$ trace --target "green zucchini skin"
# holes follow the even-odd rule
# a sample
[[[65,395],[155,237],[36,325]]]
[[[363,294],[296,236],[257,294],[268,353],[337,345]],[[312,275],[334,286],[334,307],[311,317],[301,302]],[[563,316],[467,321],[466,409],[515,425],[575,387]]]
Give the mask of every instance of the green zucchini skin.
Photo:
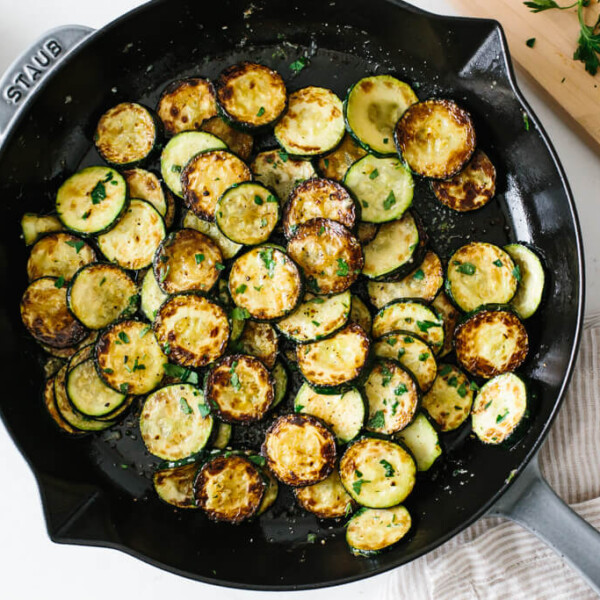
[[[278,359],[272,370],[272,375],[274,380],[275,390],[275,395],[272,406],[273,409],[282,402],[287,395],[289,380],[288,373],[282,361]]]
[[[520,318],[525,319],[532,317],[539,308],[543,300],[545,288],[545,271],[539,251],[523,243],[512,243],[503,248],[510,255],[518,270],[518,286],[517,291],[510,304]]]
[[[32,245],[45,234],[63,231],[64,228],[62,223],[58,217],[54,215],[44,215],[32,213],[25,213],[21,219],[22,236],[26,246]]]
[[[425,412],[420,411],[416,416],[413,422],[406,428],[394,435],[395,437],[405,444],[414,456],[417,466],[418,472],[424,472],[429,470],[443,454],[442,448],[440,444],[438,432],[435,425]]]

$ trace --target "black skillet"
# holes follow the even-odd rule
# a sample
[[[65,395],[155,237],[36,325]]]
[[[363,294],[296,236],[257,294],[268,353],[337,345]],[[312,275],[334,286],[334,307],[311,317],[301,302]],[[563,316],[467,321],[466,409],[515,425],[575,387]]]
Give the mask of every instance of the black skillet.
[[[496,22],[438,17],[392,0],[275,0],[203,2],[188,0],[159,0],[140,7],[96,33],[78,26],[53,30],[17,61],[2,83],[0,113],[0,193],[3,215],[0,224],[0,277],[4,288],[0,303],[2,415],[9,430],[37,477],[50,536],[56,542],[114,547],[170,571],[203,581],[248,589],[306,589],[353,581],[404,564],[435,548],[485,514],[502,514],[529,526],[575,564],[598,591],[600,574],[594,563],[600,555],[600,535],[568,510],[541,479],[534,458],[559,408],[576,356],[582,319],[584,290],[582,245],[574,206],[566,178],[548,139],[516,87],[503,33]],[[435,249],[444,257],[470,238],[500,243],[515,240],[533,243],[543,254],[550,281],[544,307],[528,324],[533,349],[522,373],[532,380],[536,399],[532,424],[522,441],[510,450],[485,447],[470,438],[467,431],[446,441],[446,460],[420,483],[406,503],[417,524],[410,539],[391,551],[369,559],[352,557],[346,548],[342,526],[321,522],[294,507],[289,493],[283,493],[274,508],[255,522],[235,527],[210,523],[198,512],[176,512],[153,497],[148,476],[154,463],[144,452],[136,433],[135,413],[114,431],[78,439],[62,437],[42,409],[39,351],[20,323],[18,305],[25,283],[26,251],[18,230],[23,211],[50,211],[58,184],[81,165],[99,161],[89,146],[98,116],[117,101],[137,100],[153,106],[162,87],[176,77],[197,74],[213,77],[225,66],[242,59],[257,60],[279,69],[292,90],[310,84],[328,86],[343,97],[349,85],[365,74],[391,72],[413,85],[421,98],[436,96],[453,98],[473,113],[480,142],[499,168],[498,199],[474,214],[456,215],[435,203],[426,182],[418,181],[415,207],[425,220]],[[310,57],[310,65],[294,77],[288,65],[302,54]]]

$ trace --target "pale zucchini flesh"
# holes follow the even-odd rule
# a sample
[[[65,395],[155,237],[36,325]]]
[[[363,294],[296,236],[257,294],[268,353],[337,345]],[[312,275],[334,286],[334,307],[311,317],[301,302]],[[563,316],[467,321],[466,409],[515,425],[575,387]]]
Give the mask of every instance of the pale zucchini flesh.
[[[326,479],[316,484],[294,489],[295,496],[298,503],[302,508],[314,514],[319,518],[324,519],[338,519],[344,517],[352,511],[354,504],[352,499],[341,483],[338,471],[334,470]]]
[[[353,163],[366,155],[366,151],[358,144],[355,141],[350,134],[346,133],[342,141],[338,147],[331,152],[319,158],[317,165],[319,171],[322,176],[335,181],[342,182],[347,171]]]
[[[545,284],[545,273],[540,259],[533,250],[522,244],[515,244],[506,245],[504,249],[511,257],[519,270],[518,285],[517,291],[510,304],[521,319],[526,319],[534,315],[541,303]]]
[[[288,387],[288,374],[286,369],[282,362],[278,360],[272,370],[272,375],[274,380],[275,390],[275,395],[272,406],[273,409],[282,402],[286,396]]]
[[[204,122],[201,127],[202,131],[210,133],[222,140],[232,152],[240,157],[243,161],[248,161],[252,153],[254,142],[252,135],[237,130],[232,127],[220,116],[216,116]]]
[[[148,320],[152,322],[157,316],[159,308],[168,297],[168,294],[163,292],[158,283],[154,274],[154,271],[151,267],[146,273],[142,281],[140,296],[140,305],[142,311]]]
[[[152,204],[162,217],[165,218],[168,209],[167,202],[167,197],[161,183],[158,178],[154,173],[144,169],[139,168],[135,168],[123,172],[123,176],[127,184],[129,197],[144,200]]]
[[[423,472],[429,470],[442,453],[442,449],[439,442],[439,437],[436,430],[425,415],[421,411],[409,426],[396,434],[396,438],[403,443],[410,451],[415,459],[418,471]]]
[[[236,352],[252,355],[258,358],[270,369],[274,368],[278,356],[279,348],[279,342],[277,333],[274,327],[269,323],[264,323],[252,321],[247,321],[242,333],[238,340],[232,344]]]
[[[81,432],[69,424],[62,416],[58,409],[56,402],[54,390],[55,380],[55,375],[46,380],[44,385],[43,396],[45,406],[49,415],[60,429],[65,432],[72,434],[80,433]]]
[[[216,223],[199,218],[192,211],[186,211],[183,221],[183,228],[194,229],[207,236],[216,244],[221,252],[223,258],[227,260],[233,258],[241,249],[243,245],[233,242],[221,233]]]
[[[153,484],[156,492],[160,499],[169,504],[178,508],[187,509],[193,509],[197,508],[195,501],[194,488],[194,482],[199,466],[195,463],[185,465],[171,468],[157,470],[153,476]]]
[[[212,444],[213,448],[218,449],[225,449],[228,445],[230,441],[232,434],[232,426],[230,423],[220,422],[218,423],[217,432],[215,438]]]
[[[33,245],[43,234],[62,231],[64,227],[60,220],[55,215],[42,215],[31,213],[25,213],[21,220],[22,235],[26,246]]]
[[[347,524],[346,535],[346,541],[352,553],[361,556],[372,556],[400,542],[408,533],[413,525],[410,514],[404,506],[399,505],[388,509],[375,509],[365,508],[355,514]]]
[[[360,297],[354,294],[353,293],[351,303],[351,308],[349,320],[350,322],[358,324],[368,335],[371,335],[372,327],[372,316],[370,310]]]
[[[443,290],[440,291],[432,302],[432,306],[443,321],[444,327],[444,342],[442,350],[437,354],[440,358],[450,353],[453,349],[453,338],[455,329],[460,317],[460,312],[450,301]]]

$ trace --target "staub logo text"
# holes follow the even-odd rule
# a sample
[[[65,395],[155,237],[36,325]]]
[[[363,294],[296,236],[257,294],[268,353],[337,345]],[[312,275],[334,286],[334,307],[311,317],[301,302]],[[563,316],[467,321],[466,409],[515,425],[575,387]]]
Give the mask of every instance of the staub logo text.
[[[39,79],[43,77],[45,71],[50,68],[63,51],[63,49],[59,42],[54,39],[49,39],[23,64],[19,68],[13,77],[11,82],[3,91],[4,98],[11,104],[17,104],[25,97],[29,90],[35,86]]]

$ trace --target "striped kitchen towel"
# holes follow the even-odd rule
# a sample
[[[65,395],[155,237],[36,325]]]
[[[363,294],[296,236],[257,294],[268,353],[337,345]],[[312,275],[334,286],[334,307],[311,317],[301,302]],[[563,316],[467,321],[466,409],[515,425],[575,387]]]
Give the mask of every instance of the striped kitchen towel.
[[[487,518],[481,520],[433,552],[390,573],[385,596],[390,599],[433,600],[593,600],[597,597],[576,573],[536,537],[516,524],[497,518]],[[600,325],[584,330],[580,353],[569,390],[558,417],[540,454],[541,469],[551,486],[576,512],[600,530],[600,364]]]

